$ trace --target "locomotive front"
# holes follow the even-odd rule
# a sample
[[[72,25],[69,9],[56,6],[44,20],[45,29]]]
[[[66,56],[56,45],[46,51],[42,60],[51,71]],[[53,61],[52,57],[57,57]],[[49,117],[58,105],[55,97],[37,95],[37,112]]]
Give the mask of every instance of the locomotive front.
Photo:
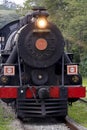
[[[85,88],[81,86],[82,82],[81,76],[78,71],[78,65],[72,63],[72,59],[69,55],[64,52],[64,40],[62,35],[58,28],[52,23],[48,21],[48,14],[44,8],[34,8],[34,12],[30,15],[27,15],[22,21],[18,23],[21,26],[17,28],[15,32],[13,31],[12,30],[12,35],[9,37],[4,50],[2,58],[3,64],[1,72],[0,82],[3,86],[0,90],[0,96],[4,102],[12,102],[12,101],[16,102],[16,108],[18,117],[25,118],[33,117],[54,116],[61,116],[63,117],[67,115],[67,100],[72,101],[76,100],[80,97],[84,97],[85,95]],[[9,43],[11,47],[13,41],[14,45],[11,50],[8,45]],[[6,50],[9,50],[10,55],[8,55],[8,51]],[[5,56],[6,54],[7,52],[7,56]]]
[[[60,32],[57,28],[56,26],[51,23],[48,22],[47,19],[48,14],[45,12],[41,10],[36,13],[36,11],[34,15],[33,22],[31,22],[28,24],[22,27],[19,31],[17,45],[18,43],[18,47],[19,55],[24,62],[25,68],[25,75],[29,75],[26,77],[30,77],[30,79],[28,79],[30,85],[47,85],[51,84],[52,85],[56,85],[57,83],[55,72],[55,65],[59,60],[61,58],[64,51],[64,41],[62,36]]]

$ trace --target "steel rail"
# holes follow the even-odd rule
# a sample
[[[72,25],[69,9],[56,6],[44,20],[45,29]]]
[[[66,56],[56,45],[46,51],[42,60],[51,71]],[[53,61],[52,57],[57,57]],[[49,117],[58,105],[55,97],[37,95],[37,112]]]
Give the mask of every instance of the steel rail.
[[[87,100],[83,99],[79,99],[79,101],[80,101],[87,104]]]

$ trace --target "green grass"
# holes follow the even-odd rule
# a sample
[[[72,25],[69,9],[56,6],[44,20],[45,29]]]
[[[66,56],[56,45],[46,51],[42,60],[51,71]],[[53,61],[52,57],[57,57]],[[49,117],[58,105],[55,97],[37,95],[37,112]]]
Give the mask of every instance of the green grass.
[[[12,116],[10,114],[6,113],[4,109],[3,110],[2,106],[0,106],[0,130],[9,130],[9,127],[8,126],[12,119]],[[9,115],[9,116],[8,117],[8,115]]]
[[[73,104],[72,108],[71,106],[69,106],[68,111],[68,115],[78,123],[85,127],[87,127],[87,104],[83,103],[82,103],[78,101],[78,102],[73,103]]]
[[[83,80],[83,86],[86,87],[86,100],[87,98],[87,77],[84,77]]]
[[[83,77],[83,85],[87,87],[87,77]]]
[[[78,100],[77,102],[73,103],[72,107],[70,106],[69,105],[68,112],[69,116],[73,119],[78,123],[84,126],[85,127],[87,127],[87,104],[79,102]],[[86,87],[86,91],[87,89],[87,77],[84,77],[83,80],[83,86],[85,86]],[[86,98],[85,98],[87,101],[87,92],[86,93]]]

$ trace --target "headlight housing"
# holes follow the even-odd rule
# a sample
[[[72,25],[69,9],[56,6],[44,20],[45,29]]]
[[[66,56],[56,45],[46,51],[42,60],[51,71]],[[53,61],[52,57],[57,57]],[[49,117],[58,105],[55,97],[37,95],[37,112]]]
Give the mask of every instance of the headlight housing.
[[[47,27],[48,23],[47,18],[43,17],[41,17],[37,19],[36,22],[37,27],[41,29],[45,29]]]

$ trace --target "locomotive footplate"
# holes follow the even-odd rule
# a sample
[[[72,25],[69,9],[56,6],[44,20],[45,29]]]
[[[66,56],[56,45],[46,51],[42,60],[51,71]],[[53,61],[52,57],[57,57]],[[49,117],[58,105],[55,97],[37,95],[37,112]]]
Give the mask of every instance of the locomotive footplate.
[[[19,93],[16,106],[17,110],[17,115],[18,117],[23,119],[24,118],[39,117],[50,117],[48,116],[52,117],[51,116],[57,117],[55,116],[59,117],[57,116],[65,117],[67,114],[67,98],[68,100],[67,95],[68,95],[67,91],[67,88],[62,87],[61,89],[60,87],[60,98],[56,99],[58,98],[54,99],[56,98],[41,99],[33,97],[32,99],[26,98],[25,97],[26,94],[24,94],[26,91],[26,89],[23,89],[19,88]]]

